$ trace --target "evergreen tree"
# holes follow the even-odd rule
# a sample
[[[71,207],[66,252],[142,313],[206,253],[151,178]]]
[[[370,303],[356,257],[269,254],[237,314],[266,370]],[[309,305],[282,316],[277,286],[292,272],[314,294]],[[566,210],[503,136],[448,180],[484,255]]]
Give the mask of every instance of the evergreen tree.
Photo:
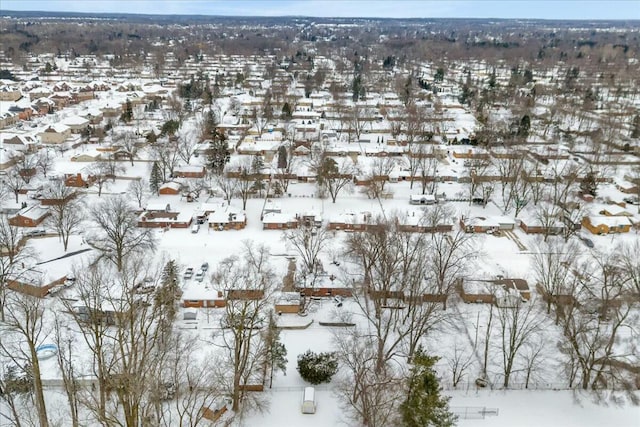
[[[444,78],[444,70],[442,67],[438,67],[434,76],[434,81],[438,82],[442,82]]]
[[[126,101],[124,110],[120,117],[120,120],[126,123],[128,123],[133,120],[133,113],[132,104],[131,102],[128,98]]]
[[[524,115],[521,119],[519,124],[518,127],[517,135],[522,138],[525,139],[528,137],[530,129],[530,118],[528,115]]]
[[[315,385],[323,383],[330,382],[332,377],[337,371],[338,367],[338,363],[336,355],[330,352],[320,353],[315,353],[309,350],[304,353],[299,355],[297,359],[297,369],[303,379],[308,382]]]
[[[227,144],[225,139],[216,138],[211,144],[208,153],[208,165],[214,174],[219,175],[223,173],[225,165],[229,162],[230,158],[230,152]],[[224,138],[224,135],[221,136]]]
[[[167,135],[173,136],[178,130],[180,128],[180,124],[178,121],[174,120],[168,120],[168,121],[164,123],[161,129],[161,133],[160,133],[162,136]]]
[[[158,195],[162,179],[160,168],[157,162],[154,162],[152,168],[150,177],[149,182],[150,189],[152,193]]]
[[[640,115],[635,115],[633,119],[632,124],[631,138],[640,138]]]
[[[496,87],[496,72],[495,67],[492,71],[492,73],[489,78],[488,85],[492,89]]]
[[[412,365],[408,381],[408,392],[407,399],[401,404],[400,409],[402,420],[402,425],[408,427],[423,427],[427,426],[442,427],[449,427],[455,425],[456,417],[449,410],[448,404],[450,397],[441,396],[439,381],[433,367],[439,358],[427,356],[419,346],[412,359]]]
[[[590,172],[586,174],[586,175],[580,183],[580,191],[584,194],[589,194],[595,197],[597,194],[597,187],[598,185],[597,180],[597,176],[595,172]]]
[[[287,353],[286,347],[280,340],[280,331],[278,327],[272,311],[269,315],[269,320],[264,337],[266,353],[265,356],[265,368],[268,368],[270,372],[270,379],[269,383],[271,388],[272,385],[274,369],[281,370],[285,376],[288,361],[286,357]]]
[[[287,167],[288,163],[287,152],[287,148],[283,145],[281,145],[278,149],[277,169],[284,169]]]
[[[166,327],[167,326],[171,325],[175,318],[177,311],[177,302],[181,295],[181,290],[178,281],[178,268],[176,262],[173,260],[169,260],[163,269],[160,286],[156,290],[154,297],[155,308],[161,313],[160,320],[164,322]]]
[[[291,108],[288,102],[285,102],[283,106],[281,111],[281,115],[283,120],[287,121],[291,120],[292,114]]]

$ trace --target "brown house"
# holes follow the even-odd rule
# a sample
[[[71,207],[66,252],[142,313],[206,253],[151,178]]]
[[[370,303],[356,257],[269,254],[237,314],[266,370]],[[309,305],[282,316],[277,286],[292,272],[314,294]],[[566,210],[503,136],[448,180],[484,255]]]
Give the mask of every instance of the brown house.
[[[87,188],[93,184],[96,180],[94,176],[78,173],[76,174],[65,174],[64,178],[65,182],[65,186],[70,187]]]
[[[75,191],[70,192],[66,197],[62,198],[57,198],[47,194],[47,191],[42,191],[42,195],[39,199],[42,206],[59,206],[65,204],[77,196],[78,193]]]
[[[162,184],[159,188],[158,193],[161,195],[180,195],[182,187],[182,184],[175,182],[167,182],[169,183]]]
[[[294,215],[283,213],[270,212],[264,214],[262,219],[263,225],[263,229],[268,230],[282,230],[298,228],[299,224],[299,220]]]
[[[138,227],[145,228],[187,228],[191,225],[192,217],[183,215],[179,212],[163,211],[165,212],[157,211],[146,211],[141,213],[138,219]]]
[[[54,278],[48,277],[46,273],[35,268],[31,268],[21,272],[19,275],[7,278],[7,287],[12,290],[25,294],[37,297],[42,298],[48,294],[50,290],[56,286],[60,285],[66,281],[66,275],[58,278]]]
[[[206,174],[205,166],[184,165],[186,166],[180,166],[175,168],[173,172],[173,177],[184,178],[204,178]]]
[[[19,227],[36,227],[42,223],[46,218],[49,214],[48,209],[42,207],[38,205],[34,205],[21,210],[14,216],[9,218],[8,222],[11,225]]]

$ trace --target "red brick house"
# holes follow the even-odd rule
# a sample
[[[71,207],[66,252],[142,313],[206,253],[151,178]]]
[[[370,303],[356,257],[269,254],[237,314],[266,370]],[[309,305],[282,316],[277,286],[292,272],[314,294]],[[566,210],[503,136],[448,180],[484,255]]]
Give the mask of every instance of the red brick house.
[[[39,270],[34,267],[20,272],[17,276],[8,277],[6,282],[9,289],[25,294],[37,297],[42,298],[48,294],[50,290],[56,286],[60,285],[66,281],[66,275],[59,277],[50,277],[46,272]]]
[[[159,188],[158,193],[161,195],[180,195],[182,188],[182,184],[175,182],[167,182],[169,183],[162,184]]]
[[[64,178],[65,186],[70,187],[87,188],[93,184],[97,179],[93,176],[80,173],[76,174],[65,174]]]
[[[174,169],[173,174],[174,177],[183,178],[204,178],[206,174],[205,166],[185,165],[183,166],[179,166]]]
[[[36,227],[42,223],[46,218],[49,214],[49,210],[38,205],[34,205],[21,210],[17,214],[12,217],[8,219],[9,224],[14,226],[21,227]]]
[[[299,222],[295,215],[283,213],[270,212],[264,214],[262,219],[263,225],[263,230],[282,230],[298,228]]]

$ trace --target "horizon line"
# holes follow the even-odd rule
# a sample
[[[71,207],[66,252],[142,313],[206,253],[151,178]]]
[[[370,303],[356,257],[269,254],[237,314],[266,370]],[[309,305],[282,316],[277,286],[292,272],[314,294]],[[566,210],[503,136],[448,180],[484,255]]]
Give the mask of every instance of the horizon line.
[[[69,11],[35,10],[4,10],[0,9],[0,18],[5,18],[5,15],[14,13],[19,14],[52,14],[61,15],[68,14],[88,16],[110,16],[108,15],[151,17],[155,16],[164,17],[179,17],[242,18],[300,18],[323,19],[370,19],[393,20],[484,20],[519,21],[566,21],[589,22],[608,22],[612,21],[627,22],[640,22],[639,18],[521,18],[513,17],[509,18],[493,17],[394,17],[372,16],[324,16],[302,15],[243,15],[221,14],[191,14],[157,13],[152,14],[146,13],[122,12],[91,12]]]

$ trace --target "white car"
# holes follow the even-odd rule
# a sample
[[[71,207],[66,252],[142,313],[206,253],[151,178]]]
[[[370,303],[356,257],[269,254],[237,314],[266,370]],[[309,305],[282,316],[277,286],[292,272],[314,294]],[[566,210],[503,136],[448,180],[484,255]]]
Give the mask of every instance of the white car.
[[[195,280],[199,282],[202,282],[204,279],[204,275],[205,275],[204,271],[200,270],[196,273],[195,278]]]

